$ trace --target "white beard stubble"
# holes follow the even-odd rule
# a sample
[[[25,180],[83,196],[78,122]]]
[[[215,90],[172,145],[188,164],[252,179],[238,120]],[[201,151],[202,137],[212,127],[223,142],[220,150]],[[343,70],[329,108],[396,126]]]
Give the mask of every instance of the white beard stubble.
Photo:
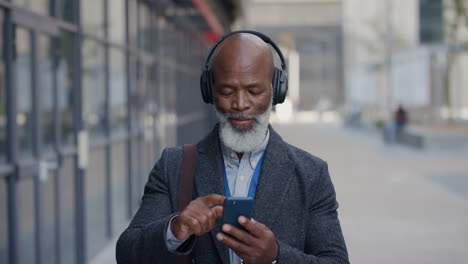
[[[258,115],[236,114],[227,114],[221,113],[214,105],[215,112],[220,125],[220,138],[224,145],[229,148],[238,153],[246,153],[251,152],[258,148],[264,140],[268,129],[269,119],[272,107],[271,101],[268,108],[264,113]],[[234,127],[228,119],[232,117],[237,118],[253,118],[254,120],[253,126],[250,130],[245,130]]]

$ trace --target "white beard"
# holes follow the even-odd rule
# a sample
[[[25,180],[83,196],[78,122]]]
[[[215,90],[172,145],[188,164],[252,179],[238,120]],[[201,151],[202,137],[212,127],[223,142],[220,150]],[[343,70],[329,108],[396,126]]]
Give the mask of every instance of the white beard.
[[[251,152],[258,148],[264,140],[267,132],[272,105],[270,102],[268,109],[263,113],[258,115],[236,114],[223,114],[215,107],[215,112],[220,125],[220,138],[224,145],[229,148],[238,153],[246,153]],[[227,120],[232,117],[237,118],[253,118],[254,120],[253,127],[248,130],[236,128]]]

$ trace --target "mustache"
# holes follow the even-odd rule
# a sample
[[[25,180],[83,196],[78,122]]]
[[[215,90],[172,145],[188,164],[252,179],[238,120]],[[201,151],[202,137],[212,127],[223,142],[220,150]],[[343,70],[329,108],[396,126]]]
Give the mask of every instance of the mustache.
[[[261,115],[256,115],[241,113],[225,113],[224,115],[226,119],[232,118],[233,119],[252,119],[257,122],[259,121],[258,118]]]

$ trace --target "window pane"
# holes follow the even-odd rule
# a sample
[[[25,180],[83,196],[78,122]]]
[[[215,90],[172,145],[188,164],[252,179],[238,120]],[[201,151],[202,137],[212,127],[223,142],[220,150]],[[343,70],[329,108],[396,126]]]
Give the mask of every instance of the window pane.
[[[99,36],[103,36],[104,30],[103,0],[81,0],[80,2],[81,8],[80,13],[81,11],[81,23],[84,31],[91,34]]]
[[[127,224],[128,218],[127,214],[128,202],[127,195],[123,195],[128,192],[127,177],[127,164],[126,143],[123,141],[112,145],[112,152],[111,164],[112,172],[112,206],[113,231],[120,234]]]
[[[32,68],[30,42],[30,33],[23,29],[16,29],[16,62],[17,66],[16,77],[17,101],[17,113],[16,120],[18,127],[18,144],[20,152],[25,153],[31,153],[32,147],[32,108],[31,70]]]
[[[56,171],[51,170],[48,177],[45,181],[41,181],[39,187],[41,189],[40,193],[41,211],[41,227],[42,231],[41,250],[41,256],[42,260],[41,263],[59,263],[56,261],[55,232],[55,226],[58,224],[55,220],[55,209],[54,205],[55,199],[60,199],[56,195],[54,183],[56,175]]]
[[[73,34],[68,32],[62,32],[60,39],[60,53],[57,59],[56,72],[57,70],[58,100],[60,129],[61,137],[61,143],[64,145],[69,145],[73,144],[73,95],[72,90],[73,80],[72,76],[73,72]]]
[[[138,29],[138,12],[137,7],[138,9],[137,1],[135,0],[128,0],[129,23],[129,41],[130,45],[135,46],[137,45]]]
[[[124,53],[120,50],[116,49],[111,49],[110,54],[110,107],[111,129],[113,134],[125,131],[128,120],[127,115],[127,82],[125,64],[125,57]]]
[[[172,114],[176,112],[176,89],[177,73],[176,69],[172,68],[166,68],[167,72],[166,70],[167,75],[166,82],[164,87],[168,90],[166,94],[166,111]],[[166,47],[164,49],[167,54],[167,58],[174,59],[177,54],[176,47],[178,46],[173,44],[178,42],[175,40],[177,32],[173,28],[169,28],[168,33],[168,39],[166,43]]]
[[[42,142],[44,147],[47,149],[51,148],[54,141],[55,134],[54,127],[54,94],[53,90],[54,84],[54,75],[53,54],[51,54],[53,51],[52,43],[49,38],[42,36],[38,36],[38,64],[39,73],[38,77],[41,85],[39,94],[40,100],[40,106]]]
[[[151,14],[150,10],[147,5],[140,2],[140,14],[139,18],[140,34],[139,33],[140,41],[140,48],[150,52],[154,47],[154,42],[152,41],[153,35],[151,31],[152,30],[151,25]]]
[[[124,44],[125,42],[125,5],[125,0],[112,0],[112,4],[110,4],[109,9],[109,36],[111,41],[120,44]]]
[[[73,5],[74,0],[55,0],[55,6],[54,15],[58,18],[62,19],[68,22],[74,22]]]
[[[17,195],[18,225],[18,247],[21,248],[21,254],[18,254],[19,263],[35,263],[35,241],[34,237],[35,231],[35,225],[34,208],[35,204],[34,199],[34,183],[32,179],[28,179],[26,180],[18,181],[17,186]]]
[[[106,215],[106,189],[107,187],[105,177],[106,179],[106,165],[105,152],[104,148],[95,148],[90,154],[90,163],[86,175],[85,185],[86,216],[86,231],[88,259],[96,255],[106,244],[108,242],[106,232],[107,228]]]
[[[8,203],[7,194],[7,190],[6,181],[2,180],[0,182],[0,263],[8,263],[8,232],[7,201]]]
[[[75,227],[75,187],[74,182],[75,178],[74,169],[74,160],[73,156],[66,156],[64,159],[58,175],[60,182],[60,194],[59,198],[60,204],[60,236],[61,258],[60,263],[74,264],[76,260],[76,252],[75,248],[76,236],[75,229],[70,227]]]
[[[159,88],[157,84],[157,63],[149,64],[145,67],[145,74],[146,82],[145,80],[146,87],[145,92],[146,90],[146,100],[145,113],[146,115],[144,123],[145,123],[145,128],[151,137],[153,137],[152,132],[148,131],[154,129],[155,123],[154,117],[155,117],[159,109],[158,100],[159,100],[158,96],[158,92]]]
[[[83,63],[83,111],[86,128],[87,128],[90,134],[90,140],[94,140],[99,136],[104,136],[105,120],[106,116],[105,109],[105,96],[104,63],[104,47],[94,41],[86,40],[84,43],[82,51]]]
[[[142,175],[144,175],[142,164],[142,153],[140,152],[141,146],[141,142],[137,137],[133,137],[131,140],[132,147],[131,152],[131,156],[132,172],[131,176],[132,186],[132,190],[131,205],[134,212],[140,204],[141,199],[143,192],[144,184],[141,180]]]
[[[154,119],[156,112],[157,108],[155,95],[156,89],[155,83],[156,83],[155,73],[155,69],[154,64],[149,64],[141,63],[141,92],[143,99],[144,97],[142,112],[142,124],[145,146],[151,145],[153,142],[153,126],[156,124]],[[144,156],[147,157],[146,153]]]
[[[42,15],[46,15],[50,14],[49,10],[52,0],[12,0],[13,3],[22,7],[30,9],[32,11]]]
[[[139,64],[136,57],[131,56],[130,59],[130,95],[129,102],[131,105],[130,120],[132,131],[137,131],[139,127],[139,118],[138,114],[141,110],[142,98],[139,93],[140,88],[139,71]]]
[[[0,41],[0,162],[5,161],[6,151],[6,112],[6,98],[5,75],[5,69],[3,52],[3,37]],[[0,36],[3,36],[3,12],[0,11]]]

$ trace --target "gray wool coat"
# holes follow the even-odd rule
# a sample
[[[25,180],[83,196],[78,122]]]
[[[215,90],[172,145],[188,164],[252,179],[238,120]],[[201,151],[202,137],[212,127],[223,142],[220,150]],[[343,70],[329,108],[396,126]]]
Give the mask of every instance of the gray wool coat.
[[[270,139],[265,153],[263,165],[255,197],[253,218],[262,223],[272,230],[279,244],[278,263],[294,264],[307,263],[349,263],[346,247],[337,214],[338,205],[326,162],[283,141],[281,137],[270,127]],[[182,147],[164,149],[160,159],[151,171],[145,189],[140,207],[127,229],[121,234],[116,247],[117,263],[173,263],[175,256],[189,254],[195,263],[229,263],[228,247],[216,240],[215,235],[222,229],[219,219],[211,232],[190,239],[181,246],[177,254],[172,253],[166,248],[165,238],[169,220],[177,213],[177,204],[179,177],[183,151]],[[224,195],[224,183],[218,127],[217,125],[210,134],[198,144],[198,159],[195,177],[194,196],[199,197],[215,193]]]

